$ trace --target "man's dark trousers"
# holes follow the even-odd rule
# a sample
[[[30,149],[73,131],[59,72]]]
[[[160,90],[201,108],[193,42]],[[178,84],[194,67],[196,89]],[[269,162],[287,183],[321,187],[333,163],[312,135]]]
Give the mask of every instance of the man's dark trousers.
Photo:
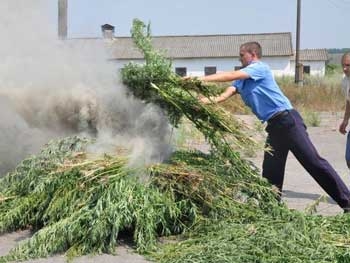
[[[349,208],[350,193],[344,182],[330,164],[325,159],[320,156],[311,141],[306,131],[306,127],[300,114],[295,110],[291,110],[286,113],[282,114],[269,120],[266,129],[268,134],[266,142],[273,150],[270,152],[265,152],[263,164],[263,176],[272,184],[279,188],[280,192],[282,192],[285,168],[288,152],[291,151],[300,163],[325,191],[338,203],[341,208]]]

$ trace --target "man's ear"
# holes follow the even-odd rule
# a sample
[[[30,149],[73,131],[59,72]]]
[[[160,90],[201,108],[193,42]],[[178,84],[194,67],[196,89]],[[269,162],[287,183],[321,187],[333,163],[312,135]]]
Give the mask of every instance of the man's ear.
[[[251,53],[251,54],[254,58],[258,58],[256,51],[253,50]]]

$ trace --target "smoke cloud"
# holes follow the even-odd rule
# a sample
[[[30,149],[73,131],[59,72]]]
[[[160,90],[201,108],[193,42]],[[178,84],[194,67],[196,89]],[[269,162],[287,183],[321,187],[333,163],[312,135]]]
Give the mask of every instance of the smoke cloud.
[[[131,153],[133,163],[141,164],[164,160],[171,150],[168,144],[170,127],[166,118],[156,106],[147,105],[136,99],[126,95],[126,89],[119,81],[116,63],[110,60],[106,43],[101,39],[73,39],[62,41],[58,39],[56,22],[57,16],[57,3],[52,5],[52,0],[0,0],[0,31],[2,35],[0,46],[0,176],[12,169],[24,158],[39,151],[42,146],[50,140],[77,134],[97,137],[97,143],[91,147],[92,151],[113,153],[118,147],[127,148]]]

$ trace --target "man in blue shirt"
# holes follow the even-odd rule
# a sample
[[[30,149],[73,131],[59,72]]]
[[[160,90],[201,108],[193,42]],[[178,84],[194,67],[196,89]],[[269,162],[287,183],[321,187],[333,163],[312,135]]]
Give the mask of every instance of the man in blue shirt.
[[[275,80],[269,66],[260,60],[262,55],[261,47],[259,43],[255,42],[248,42],[240,46],[240,58],[243,68],[236,71],[229,71],[201,77],[199,79],[203,81],[224,82],[233,81],[232,86],[228,87],[223,93],[216,97],[203,97],[199,100],[205,104],[221,102],[238,93],[242,98],[245,103],[262,122],[267,122],[266,130],[268,134],[266,142],[272,149],[272,152],[265,152],[263,164],[263,175],[270,183],[274,185],[282,192],[285,168],[288,152],[291,151],[302,165],[308,172],[318,183],[344,210],[344,212],[350,212],[350,193],[343,181],[330,164],[320,156],[310,140],[306,131],[306,127],[301,116],[292,106],[287,97],[283,94]]]

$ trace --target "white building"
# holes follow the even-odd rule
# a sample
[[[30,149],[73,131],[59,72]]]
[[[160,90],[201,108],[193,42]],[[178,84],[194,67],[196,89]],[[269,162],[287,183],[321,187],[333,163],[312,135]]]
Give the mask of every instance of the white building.
[[[299,55],[299,60],[300,62],[303,66],[303,70],[304,74],[309,74],[313,76],[324,76],[325,74],[326,68],[326,64],[329,59],[328,53],[326,49],[303,49],[305,50],[300,50]],[[290,67],[292,70],[295,66],[295,57],[294,55],[291,59],[291,63]]]
[[[295,54],[292,47],[292,39],[290,31],[280,33],[245,34],[217,35],[193,35],[171,36],[153,36],[152,40],[154,48],[164,53],[164,55],[172,60],[173,70],[180,75],[185,75],[198,76],[212,74],[217,72],[238,69],[241,65],[239,58],[239,48],[241,44],[250,41],[256,41],[261,44],[263,56],[262,60],[269,64],[275,76],[294,76],[295,72]],[[118,68],[131,61],[141,63],[143,62],[143,56],[140,51],[136,48],[131,37],[118,37],[114,36],[114,27],[105,23],[102,27],[103,36],[111,49],[111,60],[115,61]],[[308,49],[299,51],[299,62],[303,65],[303,70],[305,74],[324,76],[326,65],[328,58],[326,49]]]

